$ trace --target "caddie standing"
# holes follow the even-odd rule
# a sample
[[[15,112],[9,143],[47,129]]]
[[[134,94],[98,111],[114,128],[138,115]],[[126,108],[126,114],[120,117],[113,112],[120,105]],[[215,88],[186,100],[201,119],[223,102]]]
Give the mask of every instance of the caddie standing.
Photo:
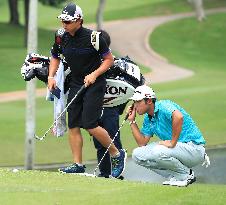
[[[91,30],[83,27],[83,16],[81,8],[73,3],[69,3],[58,17],[62,23],[63,29],[60,29],[56,32],[55,41],[51,51],[52,56],[50,62],[48,82],[48,88],[51,90],[56,87],[56,83],[54,77],[60,62],[60,56],[63,55],[71,70],[72,76],[68,98],[68,103],[71,101],[83,84],[85,84],[86,90],[75,99],[68,109],[69,142],[71,149],[74,163],[68,167],[59,169],[60,172],[69,173],[85,173],[85,167],[82,163],[82,152],[83,140],[80,128],[84,128],[101,143],[104,147],[108,147],[111,143],[111,139],[107,131],[97,124],[101,114],[106,83],[103,73],[109,69],[113,63],[113,57],[109,48],[103,38]],[[112,165],[112,176],[116,178],[120,177],[125,168],[126,154],[125,150],[122,149],[118,150],[113,142],[109,149]]]

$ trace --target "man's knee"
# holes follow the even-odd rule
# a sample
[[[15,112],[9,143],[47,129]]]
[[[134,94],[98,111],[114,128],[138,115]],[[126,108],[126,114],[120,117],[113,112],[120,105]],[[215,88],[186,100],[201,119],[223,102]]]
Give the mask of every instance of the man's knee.
[[[86,130],[91,136],[95,137],[96,134],[99,130],[100,132],[99,126],[95,126],[93,127],[85,128],[83,129],[87,129]]]
[[[142,147],[137,147],[139,148],[135,148],[132,153],[132,159],[138,164],[142,161],[146,161],[147,160],[144,154]]]
[[[147,149],[147,147],[139,147],[135,149],[134,149],[132,153],[132,158],[135,162],[137,164],[141,166],[143,166],[150,169],[154,168],[155,170],[158,166],[156,165],[158,165],[157,161],[159,161],[154,157],[157,157],[153,154],[152,154],[151,150]]]
[[[157,146],[153,147],[152,152],[153,158],[155,158],[157,160],[161,160],[162,158],[166,158],[170,157],[170,152],[169,148],[168,148],[163,145],[155,145]]]
[[[169,157],[167,151],[164,147],[157,145],[150,149],[146,149],[145,147],[139,147],[133,150],[132,156],[132,160],[133,158],[138,164],[141,161],[148,161],[153,162],[151,161],[158,162],[165,158]]]
[[[74,137],[79,136],[81,135],[81,133],[80,128],[76,127],[74,128],[69,128],[69,135],[72,136],[76,136]]]

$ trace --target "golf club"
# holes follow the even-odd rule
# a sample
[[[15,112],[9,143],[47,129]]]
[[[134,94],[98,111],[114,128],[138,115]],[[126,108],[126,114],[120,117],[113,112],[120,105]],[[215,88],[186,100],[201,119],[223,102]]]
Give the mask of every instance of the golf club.
[[[34,137],[38,140],[42,141],[46,136],[48,133],[52,128],[57,121],[64,113],[67,109],[72,103],[81,92],[85,89],[85,85],[83,85],[78,91],[77,93],[68,104],[65,108],[60,114],[57,118],[52,124],[42,137],[40,137],[35,134]]]
[[[95,169],[93,175],[96,176],[96,172],[99,166],[102,162],[111,145],[112,145],[120,130],[121,129],[128,118],[129,117],[129,113],[127,113],[123,121],[120,126],[111,142],[107,148],[103,156],[98,164]],[[133,103],[131,106],[131,109],[133,109],[134,105]]]

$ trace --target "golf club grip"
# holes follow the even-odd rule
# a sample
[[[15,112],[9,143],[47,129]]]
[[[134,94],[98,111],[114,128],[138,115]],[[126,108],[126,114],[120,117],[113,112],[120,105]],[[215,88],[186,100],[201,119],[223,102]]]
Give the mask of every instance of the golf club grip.
[[[124,119],[125,120],[127,120],[129,116],[129,113],[127,113]],[[134,107],[134,102],[131,106],[131,109],[135,108]]]

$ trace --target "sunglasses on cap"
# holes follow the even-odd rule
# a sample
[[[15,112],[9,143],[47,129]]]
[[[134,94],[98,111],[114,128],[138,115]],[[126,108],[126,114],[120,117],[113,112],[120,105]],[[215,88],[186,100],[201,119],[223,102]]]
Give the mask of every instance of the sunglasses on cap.
[[[75,21],[68,21],[62,20],[61,22],[65,24],[70,24],[74,22]]]

